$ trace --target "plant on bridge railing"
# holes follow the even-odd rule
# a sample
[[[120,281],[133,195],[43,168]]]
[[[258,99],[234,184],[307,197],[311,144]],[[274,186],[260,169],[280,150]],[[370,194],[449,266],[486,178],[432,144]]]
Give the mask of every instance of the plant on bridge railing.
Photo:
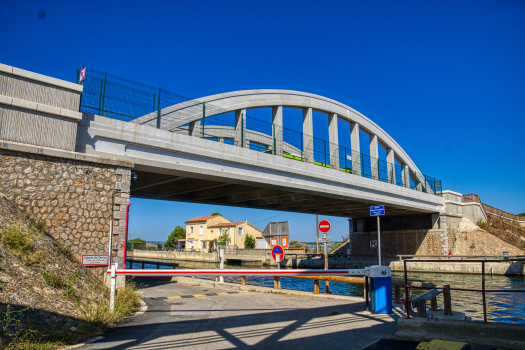
[[[252,235],[248,234],[245,236],[244,243],[244,248],[247,249],[254,249],[256,245],[256,243],[255,239]]]

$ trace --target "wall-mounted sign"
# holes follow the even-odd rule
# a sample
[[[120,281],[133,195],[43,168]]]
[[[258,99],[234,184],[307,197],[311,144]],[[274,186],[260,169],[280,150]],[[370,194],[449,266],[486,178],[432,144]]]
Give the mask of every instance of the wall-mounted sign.
[[[82,264],[86,266],[108,266],[109,264],[109,255],[82,255]]]

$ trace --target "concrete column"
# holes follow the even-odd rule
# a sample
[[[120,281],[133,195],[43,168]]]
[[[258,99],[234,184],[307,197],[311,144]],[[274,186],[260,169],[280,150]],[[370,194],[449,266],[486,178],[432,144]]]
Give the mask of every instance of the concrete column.
[[[314,163],[313,152],[313,127],[312,112],[312,108],[304,108],[303,111],[303,158],[305,158],[307,162]]]
[[[370,134],[369,136],[370,154],[371,159],[370,160],[372,172],[372,178],[378,180],[379,180],[378,156],[378,139],[377,135]]]
[[[272,107],[272,117],[274,145],[272,145],[272,149],[275,147],[274,151],[276,155],[282,155],[283,131],[282,129],[283,125],[283,106],[278,106],[276,107]]]
[[[404,164],[401,164],[402,174],[403,187],[410,188],[410,184],[409,169],[408,165]]]
[[[389,183],[394,184],[396,184],[395,162],[395,153],[393,149],[387,149],[387,159],[388,179]]]
[[[200,123],[196,121],[192,121],[194,122],[190,122],[189,125],[188,135],[191,136],[199,137],[199,131]]]
[[[234,141],[236,146],[243,147],[247,147],[246,134],[246,109],[243,109],[235,111],[235,120]]]
[[[350,126],[351,129],[350,134],[351,139],[352,159],[352,166],[353,174],[357,174],[357,175],[361,174],[360,148],[359,127],[359,123],[351,123]]]
[[[333,169],[339,170],[339,153],[338,130],[338,117],[336,113],[332,113],[328,115],[329,132],[330,152],[330,164]]]

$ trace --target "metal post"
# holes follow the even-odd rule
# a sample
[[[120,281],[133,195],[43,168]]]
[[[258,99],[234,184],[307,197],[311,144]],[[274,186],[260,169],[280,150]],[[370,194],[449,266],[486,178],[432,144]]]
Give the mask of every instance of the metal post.
[[[160,102],[161,88],[159,88],[158,96],[157,107],[157,129],[161,128],[160,127]]]
[[[370,311],[369,300],[369,277],[367,276],[365,276],[365,307],[366,305],[365,311]]]
[[[365,176],[364,171],[364,163],[363,159],[364,161],[363,153],[361,153],[361,176]]]
[[[300,133],[301,139],[300,143],[301,145],[301,161],[303,161],[303,147],[304,149],[303,140],[303,134],[302,132]]]
[[[79,82],[79,75],[80,71],[78,67],[77,66],[76,73],[76,84],[80,83]]]
[[[155,93],[153,96],[153,103],[152,112],[156,111],[155,110],[156,95]]]
[[[318,214],[316,214],[316,254],[319,254],[319,229],[318,224],[319,226],[318,218]]]
[[[482,289],[483,307],[483,317],[484,323],[487,323],[486,306],[486,301],[485,282],[485,263],[486,262],[482,261]]]
[[[219,248],[220,262],[220,269],[223,270],[224,268],[224,262],[225,248],[222,244]],[[224,280],[223,276],[220,276],[220,280],[219,280],[222,284],[224,281]]]
[[[205,121],[205,102],[203,102],[203,110],[202,127],[202,138],[204,138],[205,132],[204,133]]]
[[[271,125],[273,126],[273,137],[274,151],[274,155],[278,154],[276,152],[276,141],[275,128],[275,124]]]
[[[274,288],[279,289],[281,289],[281,284],[280,277],[274,277]],[[276,255],[276,259],[277,265],[278,270],[280,270],[281,255]],[[284,254],[284,248],[283,250],[283,256]]]
[[[244,126],[243,113],[241,113],[241,147],[244,148]]]
[[[113,224],[113,220],[110,220],[109,240],[109,251],[108,264],[108,268],[111,268],[112,249],[112,240]]]
[[[101,111],[104,111],[105,97],[106,81],[107,76],[107,72],[106,71],[104,75],[103,88],[102,98],[101,107]]]
[[[118,264],[114,263],[116,264],[112,264],[111,269],[111,278],[110,297],[110,311],[113,312],[114,310],[115,302],[116,282],[116,271]]]
[[[403,261],[404,265],[404,283],[405,307],[407,315],[407,319],[411,318],[410,317],[411,304],[410,299],[408,292],[408,284],[407,271],[407,267],[406,260]]]
[[[326,151],[326,140],[324,140],[324,163],[325,167],[327,166],[327,162]]]
[[[378,238],[378,262],[381,267],[381,246],[380,229],[380,216],[377,216],[377,220]]]
[[[345,150],[344,154],[345,153],[344,157],[345,161],[345,173],[347,170],[347,154],[346,147],[344,147],[344,152]]]
[[[325,265],[324,269],[327,270],[328,268],[327,242],[326,241],[327,235],[326,231],[323,236],[324,236],[325,240],[324,245],[324,255]],[[329,281],[326,281],[325,286],[326,284],[326,288],[325,292],[326,294],[330,294],[329,287]]]
[[[102,97],[104,85],[104,80],[101,80],[100,94],[99,97],[99,115],[102,115]]]

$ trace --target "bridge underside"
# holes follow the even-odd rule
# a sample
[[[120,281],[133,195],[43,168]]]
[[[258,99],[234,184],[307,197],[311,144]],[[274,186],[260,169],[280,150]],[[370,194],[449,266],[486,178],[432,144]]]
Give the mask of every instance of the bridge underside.
[[[137,181],[131,184],[131,196],[135,198],[142,198],[230,206],[304,213],[343,217],[369,217],[369,206],[378,204],[362,200],[358,201],[346,200],[325,196],[302,193],[298,193],[296,189],[289,191],[267,187],[263,187],[259,184],[254,184],[249,182],[241,183],[237,180],[233,183],[223,182],[207,179],[203,175],[200,179],[193,174],[172,171],[168,174],[156,173],[136,169],[135,171],[138,177]],[[415,209],[398,207],[391,205],[386,205],[387,216],[420,214],[429,212]]]

